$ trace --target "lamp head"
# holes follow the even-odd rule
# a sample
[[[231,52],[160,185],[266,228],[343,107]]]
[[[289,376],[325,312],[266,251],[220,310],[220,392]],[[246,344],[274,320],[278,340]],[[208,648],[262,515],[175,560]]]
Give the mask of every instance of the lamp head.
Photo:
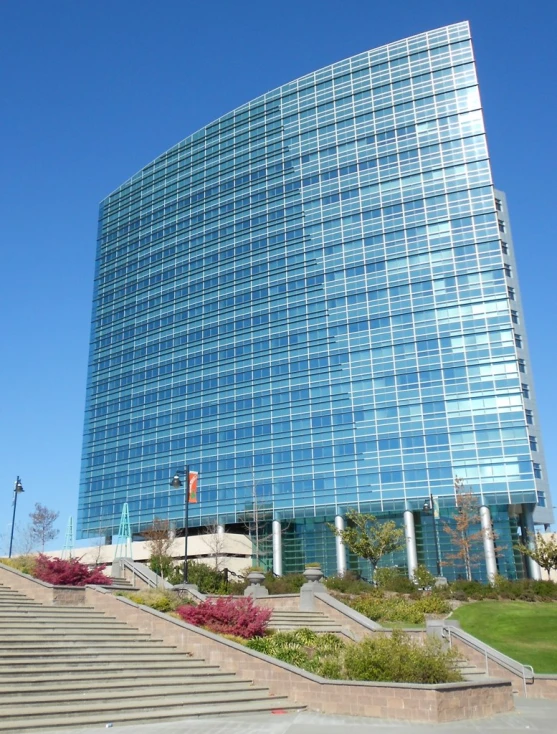
[[[14,492],[19,493],[20,493],[24,492],[24,490],[19,476],[18,475],[15,483]]]
[[[170,486],[171,486],[176,489],[181,487],[182,486],[182,482],[179,477],[178,473],[176,473],[173,478],[170,484]]]

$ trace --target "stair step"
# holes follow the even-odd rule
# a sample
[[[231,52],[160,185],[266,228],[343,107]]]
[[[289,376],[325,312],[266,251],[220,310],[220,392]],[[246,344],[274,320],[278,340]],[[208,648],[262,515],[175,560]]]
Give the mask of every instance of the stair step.
[[[92,635],[96,635],[115,636],[119,635],[127,638],[132,636],[143,635],[138,631],[126,626],[98,625],[87,625],[87,627],[75,625],[61,625],[58,627],[51,623],[43,625],[28,625],[10,626],[8,635],[8,628],[3,628],[0,624],[0,644],[11,639],[22,637],[38,636],[43,639],[48,636],[59,635],[83,635],[88,637]]]
[[[312,620],[321,620],[328,619],[325,614],[317,613],[312,613],[290,612],[273,612],[270,618],[290,618]]]
[[[85,619],[114,619],[97,611],[78,607],[63,607],[36,605],[38,606],[16,604],[9,608],[5,608],[0,611],[1,616],[7,616],[21,614],[30,617],[36,615],[42,617],[54,617],[60,619],[70,617],[79,617]]]
[[[94,684],[96,690],[144,686],[146,681],[153,685],[175,685],[177,681],[184,688],[191,685],[201,686],[228,683],[244,687],[249,681],[239,680],[234,674],[230,674],[201,670],[194,675],[190,672],[177,678],[175,674],[171,674],[166,671],[147,671],[129,672],[123,677],[120,670],[115,670],[111,676],[104,671],[86,671],[69,674],[54,673],[49,676],[38,676],[28,675],[23,682],[19,683],[14,691],[14,679],[7,676],[0,678],[0,694],[20,695],[25,698],[28,693],[49,692],[47,691],[59,692],[61,682],[65,692],[84,690],[89,692]]]
[[[342,627],[339,625],[321,625],[318,627],[309,627],[306,625],[284,624],[270,624],[269,628],[277,631],[278,632],[288,632],[303,629],[307,629],[311,632],[342,632]]]
[[[13,665],[0,665],[0,677],[9,676],[12,680],[16,678],[26,678],[30,673],[38,675],[50,675],[58,671],[63,673],[97,671],[136,671],[139,660],[134,656],[132,660],[128,660],[124,662],[101,660],[82,661],[64,660],[57,662],[50,662],[48,658],[41,662],[41,669],[37,671],[36,661],[19,662],[16,670]],[[183,671],[188,670],[206,670],[219,671],[218,666],[211,665],[202,660],[193,660],[189,658],[175,660],[149,661],[149,670],[158,671],[162,670],[166,671],[175,670]]]
[[[254,701],[206,703],[201,704],[179,705],[170,704],[166,707],[154,710],[147,710],[143,709],[126,711],[116,710],[111,710],[83,715],[66,715],[62,718],[55,715],[44,716],[34,724],[26,720],[20,720],[0,721],[0,732],[38,732],[96,725],[105,726],[109,723],[129,724],[134,723],[147,723],[151,721],[174,720],[190,717],[210,716],[210,717],[242,714],[271,712],[275,710],[286,711],[297,711],[304,707],[289,702],[287,698],[277,697]]]
[[[0,629],[0,646],[8,645],[14,641],[19,643],[44,641],[49,642],[51,637],[53,640],[76,641],[82,639],[88,640],[93,639],[105,640],[109,637],[118,637],[123,638],[127,641],[128,639],[141,640],[150,640],[158,643],[162,641],[149,635],[132,629],[113,629],[109,627],[107,629],[93,630],[86,629],[70,631],[62,625],[59,629],[54,628],[38,630],[37,632],[18,630],[13,630],[12,634],[8,635]]]
[[[75,702],[81,705],[85,704],[84,697],[88,707],[93,708],[100,705],[117,703],[123,706],[131,706],[137,703],[136,699],[140,698],[143,706],[147,701],[161,697],[183,699],[187,703],[194,695],[197,701],[202,701],[214,694],[216,698],[227,697],[252,700],[268,697],[268,689],[261,687],[251,687],[244,682],[197,685],[191,685],[187,689],[176,680],[172,686],[150,686],[146,692],[145,687],[125,688],[118,690],[101,690],[95,689],[72,693],[65,690],[60,690],[50,693],[38,693],[28,694],[24,697],[25,705],[25,715],[33,714],[33,708],[42,708],[41,704],[46,704],[46,708],[54,706],[61,712]],[[0,700],[0,716],[21,705],[22,696],[12,695],[4,695]]]
[[[178,650],[162,651],[155,647],[152,652],[142,650],[136,651],[126,647],[107,649],[83,648],[75,647],[71,649],[53,651],[49,649],[35,651],[31,650],[21,651],[6,651],[2,653],[2,660],[0,664],[5,663],[16,664],[37,661],[63,661],[68,659],[68,654],[71,653],[77,656],[82,660],[93,661],[100,659],[107,660],[121,660],[125,658],[132,659],[136,662],[152,662],[163,658],[167,660],[171,658],[177,660],[188,659],[186,654]]]
[[[128,644],[135,649],[141,648],[150,649],[158,646],[162,641],[135,632],[125,633],[118,632],[108,637],[101,633],[96,633],[73,635],[61,632],[42,635],[15,635],[10,639],[0,639],[0,644],[4,651],[13,651],[27,648],[31,643],[34,650],[83,647],[90,648],[92,644],[101,648],[121,647]]]
[[[187,705],[193,703],[197,705],[204,704],[213,705],[224,702],[246,702],[250,703],[258,699],[267,700],[268,692],[265,688],[253,693],[252,689],[247,689],[234,692],[195,694],[195,701],[186,693],[175,695],[156,697],[151,699],[147,691],[143,691],[141,703],[135,700],[119,699],[103,708],[104,711],[111,710],[123,712],[128,709],[132,709],[134,713],[160,707]],[[23,719],[27,722],[41,721],[43,717],[50,715],[79,714],[95,714],[98,710],[99,701],[83,700],[79,703],[57,703],[53,705],[26,704],[24,708],[19,701],[15,704],[2,708],[2,720],[10,719],[14,722]]]

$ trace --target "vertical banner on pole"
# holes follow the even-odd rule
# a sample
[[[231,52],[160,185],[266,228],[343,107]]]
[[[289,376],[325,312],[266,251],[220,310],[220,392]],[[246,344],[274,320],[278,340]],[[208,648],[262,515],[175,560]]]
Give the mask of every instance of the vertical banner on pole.
[[[198,473],[190,470],[189,475],[189,490],[188,497],[189,503],[197,503],[198,501],[197,497],[198,485]]]

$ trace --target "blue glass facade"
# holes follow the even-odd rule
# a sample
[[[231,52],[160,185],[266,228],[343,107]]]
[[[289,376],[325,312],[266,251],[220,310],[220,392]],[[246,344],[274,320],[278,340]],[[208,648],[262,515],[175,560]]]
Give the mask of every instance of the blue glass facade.
[[[278,88],[220,118],[169,150],[107,197],[101,204],[78,525],[80,537],[116,533],[123,503],[128,501],[133,531],[139,532],[159,516],[181,525],[183,495],[168,485],[174,471],[187,463],[199,473],[199,503],[190,510],[190,525],[241,523],[254,518],[283,520],[286,571],[316,557],[331,566],[335,540],[323,522],[351,507],[399,518],[406,507],[416,511],[420,560],[432,565],[427,519],[419,512],[430,493],[439,498],[440,514],[453,512],[455,474],[490,506],[495,523],[511,549],[521,507],[549,504],[504,196],[494,191],[468,23],[462,23],[419,35],[348,59]],[[501,561],[510,574],[518,573],[510,549]]]

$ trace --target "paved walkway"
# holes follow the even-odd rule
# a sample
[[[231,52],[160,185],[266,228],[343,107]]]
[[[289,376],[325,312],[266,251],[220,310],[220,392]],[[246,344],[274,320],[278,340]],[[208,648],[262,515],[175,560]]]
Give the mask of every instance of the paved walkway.
[[[355,717],[327,716],[308,712],[280,715],[267,715],[189,719],[174,722],[127,726],[114,726],[113,730],[127,734],[192,734],[370,734],[449,734],[494,733],[523,732],[552,734],[556,731],[557,711],[557,701],[517,699],[517,711],[487,719],[436,725],[397,722]],[[65,734],[99,734],[106,731],[106,727],[66,730],[59,730]]]

